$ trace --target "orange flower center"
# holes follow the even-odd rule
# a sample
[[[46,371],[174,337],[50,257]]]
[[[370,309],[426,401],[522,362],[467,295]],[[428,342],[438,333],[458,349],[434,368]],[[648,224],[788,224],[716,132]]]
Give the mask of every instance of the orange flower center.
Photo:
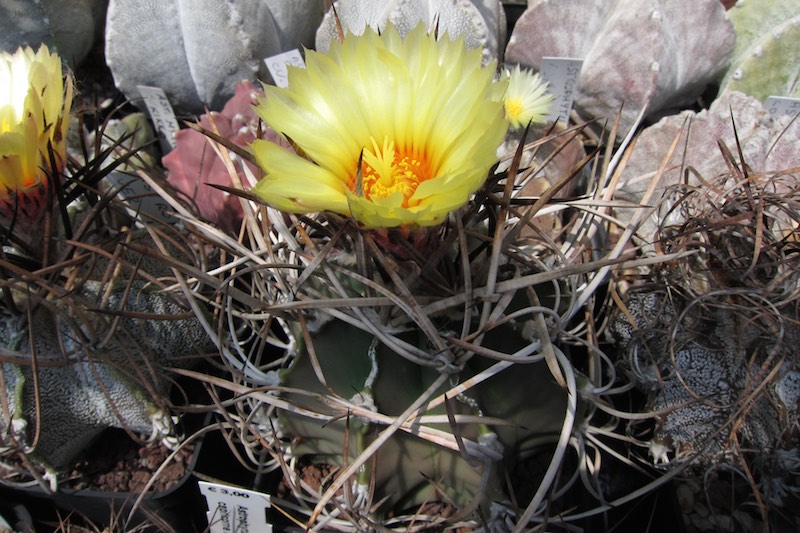
[[[385,138],[381,148],[372,137],[372,150],[365,148],[363,152],[363,162],[360,174],[353,182],[352,191],[372,201],[385,198],[398,193],[402,194],[402,207],[407,208],[417,204],[410,199],[416,191],[419,184],[431,178],[432,174],[431,166],[425,154],[420,155],[395,149],[394,143]]]

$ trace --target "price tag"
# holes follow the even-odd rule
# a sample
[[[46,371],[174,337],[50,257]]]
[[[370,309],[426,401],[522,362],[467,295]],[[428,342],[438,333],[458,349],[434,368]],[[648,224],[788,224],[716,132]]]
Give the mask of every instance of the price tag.
[[[175,146],[175,133],[180,129],[170,102],[162,89],[157,87],[141,86],[136,86],[143,99],[149,115],[158,134],[163,153],[165,154],[172,150]]]
[[[548,121],[558,121],[565,125],[567,124],[572,107],[575,93],[577,90],[578,80],[582,67],[583,60],[574,58],[543,57],[540,70],[541,77],[548,82],[548,91],[554,95],[555,99],[551,113],[547,118]]]
[[[769,96],[764,105],[764,106],[769,112],[772,118],[774,119],[784,115],[788,115],[795,116],[800,114],[800,99],[787,97]]]
[[[172,210],[171,206],[160,197],[145,181],[138,177],[118,171],[112,171],[105,178],[111,187],[119,190],[119,196],[124,199],[129,206],[129,210],[132,216],[141,213],[171,225],[175,225],[180,221],[170,214]]]
[[[209,525],[208,533],[272,533],[272,525],[267,522],[266,512],[271,507],[269,495],[245,489],[214,483],[199,481],[199,487],[208,504],[207,514]]]
[[[304,68],[305,64],[302,55],[298,49],[294,49],[269,57],[264,60],[276,86],[284,88],[288,86],[288,66],[292,66]]]

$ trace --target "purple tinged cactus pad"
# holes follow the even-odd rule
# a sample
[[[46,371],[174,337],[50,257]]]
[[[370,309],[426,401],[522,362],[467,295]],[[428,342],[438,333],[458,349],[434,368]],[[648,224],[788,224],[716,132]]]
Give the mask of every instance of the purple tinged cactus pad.
[[[393,23],[403,36],[422,20],[432,30],[438,22],[439,33],[448,32],[452,37],[463,36],[469,48],[482,47],[485,61],[501,58],[502,47],[506,37],[506,21],[502,3],[498,0],[393,0],[385,1],[363,0],[339,0],[336,4],[336,10],[344,30],[359,35],[364,31],[365,27],[382,28],[389,22]],[[316,48],[320,51],[327,51],[330,42],[338,37],[336,22],[332,10],[325,15],[316,35]]]
[[[202,113],[205,107],[219,110],[234,93],[235,84],[246,79],[253,80],[267,75],[262,59],[302,44],[301,39],[307,38],[307,28],[321,18],[320,0],[290,3],[292,11],[283,3],[272,13],[272,2],[257,0],[173,0],[162,2],[152,2],[144,0],[111,0],[106,24],[106,59],[119,89],[131,100],[139,97],[137,85],[161,86],[178,113]]]
[[[216,184],[232,187],[233,183],[224,162],[219,157],[206,136],[196,130],[184,129],[176,133],[176,148],[163,158],[162,163],[168,171],[168,180],[171,185],[191,199],[197,207],[201,216],[227,231],[237,232],[243,216],[240,202],[238,198],[214,188],[209,184]],[[221,136],[241,146],[246,146],[256,138],[256,129],[259,120],[251,106],[259,92],[263,96],[263,91],[257,90],[250,81],[237,84],[235,95],[225,105],[221,112],[201,116],[199,123],[203,128],[212,131],[218,131]],[[243,183],[248,183],[241,170],[240,177]],[[251,166],[253,173],[257,176],[257,169]]]
[[[719,0],[704,0],[693,2],[688,10],[686,3],[678,0],[533,0],[517,22],[506,50],[505,61],[539,69],[543,57],[571,57],[584,59],[575,105],[589,115],[613,119],[622,106],[622,131],[629,129],[642,109],[646,107],[647,115],[686,104],[701,94],[707,84],[717,78],[725,67],[734,47],[735,33]]]
[[[733,61],[721,84],[720,91],[740,91],[755,97],[763,101],[770,96],[785,96],[800,97],[800,86],[798,82],[800,75],[800,0],[742,0],[729,13],[737,33],[737,43]]]
[[[775,172],[800,166],[800,123],[788,116],[774,120],[758,100],[738,92],[729,92],[714,101],[709,109],[697,113],[690,111],[667,117],[642,131],[615,193],[615,198],[639,204],[654,175],[676,136],[683,135],[657,187],[653,202],[662,202],[662,209],[655,212],[642,223],[638,232],[645,240],[652,241],[661,219],[659,212],[666,213],[675,198],[664,197],[670,188],[684,181],[683,169],[692,168],[691,176],[701,176],[709,180],[726,172],[727,166],[718,145],[720,140],[736,155],[736,137],[734,133],[734,122],[744,158],[750,168],[758,172]],[[627,223],[633,215],[633,209],[618,209],[615,215]],[[696,177],[690,177],[689,184],[699,184]]]
[[[184,129],[176,133],[176,147],[161,160],[168,173],[168,182],[193,202],[203,218],[212,222],[218,227],[232,234],[238,233],[243,216],[240,199],[236,196],[215,188],[211,185],[234,186],[229,172],[224,163],[212,146],[212,141],[202,133],[192,129]],[[256,98],[264,94],[262,89],[256,87],[248,81],[237,84],[235,94],[225,105],[221,111],[202,115],[198,124],[209,131],[216,131],[224,138],[242,147],[246,147],[255,140],[260,126],[266,139],[288,147],[288,143],[271,129],[262,125],[253,107]],[[243,170],[237,166],[240,181],[245,185],[249,183]],[[241,162],[249,167],[255,177],[261,172],[249,162]]]

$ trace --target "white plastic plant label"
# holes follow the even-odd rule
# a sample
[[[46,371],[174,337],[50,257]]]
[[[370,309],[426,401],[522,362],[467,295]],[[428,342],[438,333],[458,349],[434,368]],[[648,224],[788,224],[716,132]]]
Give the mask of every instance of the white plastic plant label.
[[[288,66],[292,66],[304,68],[305,64],[302,55],[298,49],[294,49],[269,57],[264,60],[276,86],[281,87],[288,87]]]
[[[118,171],[112,171],[104,178],[112,188],[119,190],[118,195],[127,202],[131,216],[142,214],[170,225],[178,224],[178,219],[171,215],[172,207],[165,201],[142,179],[133,175]]]
[[[149,115],[155,129],[158,134],[163,153],[165,154],[172,150],[175,146],[175,134],[179,129],[179,125],[175,116],[171,105],[164,91],[160,87],[136,86],[143,99]]]
[[[543,57],[540,72],[543,79],[549,84],[548,89],[550,93],[554,95],[555,99],[551,113],[547,118],[548,121],[558,121],[565,125],[567,124],[572,107],[575,93],[577,89],[578,80],[582,67],[583,60],[574,58]]]
[[[764,106],[769,112],[773,119],[785,115],[797,116],[800,112],[800,99],[788,97],[771,96],[767,98]]]
[[[207,515],[209,524],[208,533],[273,533],[272,525],[268,523],[266,514],[271,505],[269,495],[241,488],[214,483],[198,481],[201,493],[206,499],[208,507]]]

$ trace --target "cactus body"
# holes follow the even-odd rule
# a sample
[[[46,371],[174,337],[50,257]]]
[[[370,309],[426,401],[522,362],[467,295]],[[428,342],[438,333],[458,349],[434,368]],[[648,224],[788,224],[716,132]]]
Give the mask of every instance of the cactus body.
[[[67,2],[56,0],[31,1],[1,0],[0,5],[0,50],[14,52],[19,46],[31,46],[37,49],[39,44],[43,43],[55,48],[64,60],[73,65],[79,64],[89,52],[105,17],[106,0],[71,0]]]
[[[185,366],[190,363],[184,358],[199,355],[208,344],[204,331],[192,313],[173,296],[143,277],[127,281],[86,281],[78,288],[57,298],[35,300],[16,294],[16,306],[21,309],[30,309],[30,313],[6,314],[0,325],[0,346],[16,356],[1,366],[9,412],[0,417],[0,428],[5,446],[24,447],[27,455],[48,468],[62,469],[101,432],[108,427],[122,427],[134,433],[162,437],[170,433],[169,416],[164,399],[168,393],[169,381],[161,370],[165,366]],[[119,258],[128,276],[133,276],[128,260],[136,261],[139,271],[156,277],[168,271],[158,260],[126,251]],[[105,257],[88,262],[83,274],[98,279],[109,265]]]
[[[219,0],[173,0],[165,2],[128,1],[111,0],[106,29],[106,56],[117,86],[129,99],[139,98],[138,85],[159,86],[164,90],[177,112],[201,114],[205,107],[218,111],[234,93],[235,85],[242,80],[267,79],[263,59],[307,42],[309,27],[314,27],[322,15],[321,1],[317,0],[275,4],[258,0],[227,2]]]
[[[538,0],[531,2],[515,26],[506,51],[506,62],[521,64],[539,70],[543,57],[565,57],[582,58],[584,62],[578,83],[575,104],[586,113],[613,121],[622,107],[621,130],[622,134],[633,125],[640,111],[650,116],[663,110],[684,105],[702,93],[706,85],[720,75],[733,52],[735,33],[719,0],[705,0],[693,3],[689,10],[684,2],[653,0]],[[634,55],[628,50],[638,50]]]
[[[655,199],[660,207],[644,219],[638,231],[646,242],[655,242],[659,225],[673,222],[677,212],[672,209],[682,193],[675,188],[684,182],[692,186],[701,186],[700,176],[707,178],[723,174],[728,168],[719,146],[720,142],[736,154],[738,137],[745,161],[750,168],[769,172],[796,167],[800,162],[800,125],[789,116],[773,119],[759,101],[740,92],[732,91],[722,95],[706,110],[698,112],[689,111],[667,117],[643,130],[615,193],[617,199],[640,203],[650,181],[644,178],[654,174],[676,135],[682,135],[678,148],[672,154],[667,167],[657,186]],[[624,221],[629,221],[634,213],[632,209],[618,209],[617,215]],[[692,169],[685,178],[685,169]],[[788,193],[790,187],[780,189]]]
[[[468,48],[480,47],[483,51],[485,61],[501,58],[506,34],[506,23],[505,14],[501,2],[494,0],[438,0],[433,2],[417,0],[393,0],[386,2],[376,2],[369,0],[342,0],[335,6],[344,31],[360,35],[366,26],[383,29],[387,23],[393,23],[403,36],[422,20],[432,31],[436,26],[441,34],[448,33],[452,39],[463,35]],[[325,16],[316,34],[316,48],[320,51],[327,51],[330,42],[338,37],[335,18],[331,9]]]
[[[765,341],[757,323],[740,308],[724,308],[724,302],[711,296],[702,301],[713,309],[704,313],[698,305],[693,313],[677,318],[686,302],[680,301],[681,309],[675,309],[665,294],[655,291],[634,291],[628,297],[626,304],[637,324],[635,329],[621,316],[613,326],[626,352],[633,360],[630,365],[644,370],[634,378],[639,386],[651,392],[650,411],[661,413],[655,439],[668,447],[676,460],[687,460],[696,452],[702,451],[697,460],[701,465],[726,461],[725,455],[730,449],[730,433],[717,431],[733,418],[743,417],[737,428],[744,442],[767,455],[785,446],[785,429],[797,415],[800,398],[800,373],[789,363],[782,377],[766,385],[765,392],[755,398],[744,416],[737,412],[755,379],[763,379],[760,357],[755,365],[751,359],[758,344]],[[793,326],[778,342],[767,347],[765,354],[773,348],[786,357],[800,338]],[[656,457],[656,461],[667,461],[665,457]]]
[[[800,75],[800,2],[793,0],[768,0],[761,2],[751,1],[739,2],[729,13],[737,33],[737,45],[731,65],[721,84],[720,91],[740,91],[763,101],[770,96],[787,96],[800,97],[800,86],[798,82]]]
[[[475,497],[487,511],[491,502],[505,499],[506,478],[520,461],[558,440],[567,403],[566,393],[554,383],[544,362],[511,366],[501,371],[463,395],[448,399],[452,413],[490,420],[504,420],[503,424],[491,425],[476,421],[454,428],[445,421],[430,426],[446,433],[457,432],[462,439],[477,444],[483,451],[468,459],[456,449],[449,449],[417,435],[413,426],[397,432],[379,450],[359,478],[373,484],[377,498],[386,498],[383,509],[412,509],[441,497],[441,493],[460,506],[466,506]],[[384,417],[398,417],[436,381],[440,371],[408,361],[369,333],[338,320],[327,322],[311,334],[315,363],[311,359],[298,327],[294,333],[299,349],[293,365],[282,373],[282,384],[290,391],[283,395],[291,404],[316,413],[337,413],[322,397],[333,393]],[[278,419],[282,434],[294,441],[290,453],[318,463],[342,465],[354,461],[387,425],[356,414],[326,423],[287,411],[280,411]],[[531,343],[521,333],[522,323],[511,323],[488,332],[482,346],[504,353],[515,353]],[[439,388],[435,395],[445,394],[455,380],[465,381],[492,366],[481,358],[473,358],[461,372]],[[400,336],[406,341],[425,349],[427,340],[421,331],[410,331]],[[437,415],[446,420],[447,408],[442,404],[424,414]],[[317,364],[325,380],[322,384],[315,368]],[[346,459],[344,450],[348,442],[350,449]]]

